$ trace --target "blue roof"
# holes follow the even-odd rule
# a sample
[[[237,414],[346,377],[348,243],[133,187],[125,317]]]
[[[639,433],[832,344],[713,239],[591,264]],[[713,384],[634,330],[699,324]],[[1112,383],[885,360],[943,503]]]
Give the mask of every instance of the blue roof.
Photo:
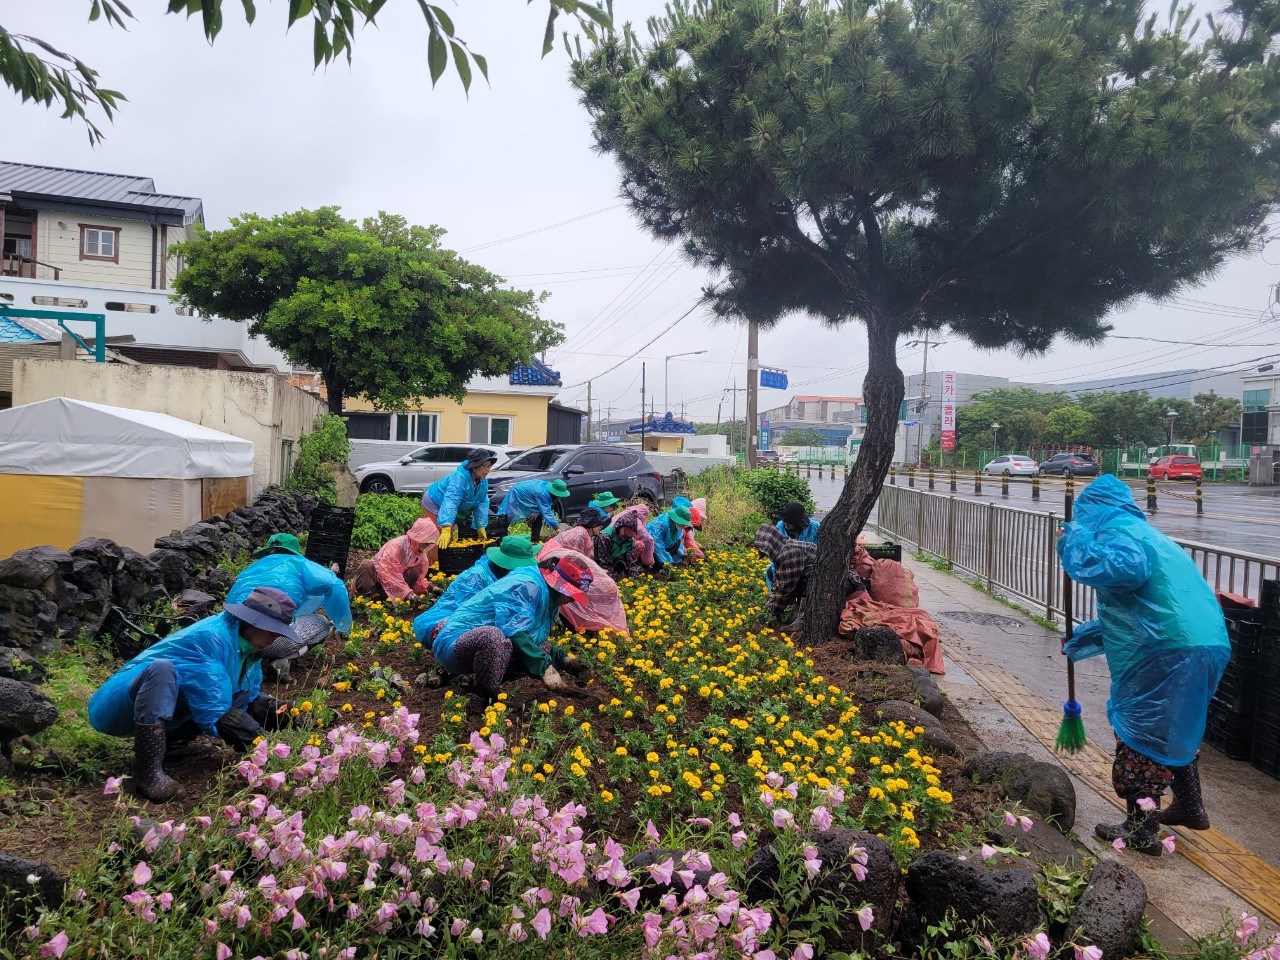
[[[563,386],[559,372],[551,369],[539,360],[535,359],[531,364],[518,366],[510,375],[509,382],[513,385],[544,386],[559,387]]]
[[[14,319],[0,316],[0,343],[45,342],[43,337],[21,325]]]
[[[690,421],[674,417],[669,411],[662,419],[651,416],[642,421],[630,425],[627,430],[627,434],[696,434],[696,426]]]

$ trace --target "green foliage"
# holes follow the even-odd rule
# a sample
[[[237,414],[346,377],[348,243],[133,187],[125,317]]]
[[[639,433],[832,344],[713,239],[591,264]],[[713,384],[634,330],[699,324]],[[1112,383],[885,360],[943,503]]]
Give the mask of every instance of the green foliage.
[[[350,447],[346,432],[346,422],[342,417],[331,414],[317,418],[311,432],[303,435],[299,441],[299,453],[290,476],[284,482],[285,489],[311,494],[323,502],[331,505],[336,504],[336,485],[333,477],[321,468],[327,464],[345,465],[349,459]]]
[[[422,516],[420,504],[417,500],[393,494],[362,494],[357,499],[351,545],[352,549],[377,550],[386,542],[405,533],[414,522]]]
[[[205,233],[175,249],[188,263],[173,284],[183,303],[208,314],[249,322],[251,334],[261,335],[293,361],[322,373],[331,412],[341,414],[343,396],[363,393],[380,409],[403,409],[422,399],[446,396],[461,399],[472,376],[501,376],[562,339],[559,326],[539,316],[538,306],[546,296],[504,288],[502,279],[441,246],[444,229],[409,225],[404,218],[383,213],[360,224],[342,217],[335,207],[263,218],[251,213],[232,219],[229,229]]]
[[[48,676],[40,689],[58,708],[59,716],[55,724],[34,736],[34,741],[43,749],[42,753],[32,752],[21,746],[15,747],[15,761],[39,768],[50,769],[68,777],[93,779],[120,765],[129,752],[130,746],[125,740],[99,733],[89,725],[86,705],[89,697],[115,669],[116,663],[103,648],[82,637],[61,647],[43,661]]]
[[[251,551],[244,549],[233,555],[230,551],[221,554],[218,560],[216,566],[234,578],[238,576],[247,566],[253,562]]]
[[[822,434],[815,430],[788,429],[777,441],[777,445],[784,446],[793,446],[808,447],[825,445],[826,440]]]
[[[750,543],[757,528],[764,523],[769,523],[785,503],[795,500],[802,501],[811,512],[814,507],[807,481],[800,477],[767,470],[748,471],[740,467],[721,466],[704,471],[689,479],[688,498],[706,497],[710,513],[698,540],[714,547],[724,547],[737,543]]]
[[[795,501],[804,504],[807,512],[811,515],[816,508],[807,479],[795,474],[764,469],[741,472],[741,481],[745,487],[754,497],[761,511],[770,517],[778,516],[786,504]]]
[[[63,118],[79,118],[85,123],[91,144],[102,142],[103,133],[88,116],[87,109],[96,106],[110,120],[124,94],[99,86],[97,72],[71,54],[64,53],[40,38],[10,33],[0,26],[0,82],[14,90],[21,98],[64,109]],[[372,26],[386,0],[289,0],[286,27],[311,19],[314,66],[318,68],[343,56],[350,65],[357,28]],[[488,83],[487,58],[473,51],[456,31],[451,15],[439,6],[420,0],[418,6],[428,29],[427,64],[433,88],[451,59],[465,91],[469,92],[474,66]],[[552,49],[556,19],[562,13],[574,16],[583,30],[593,36],[596,28],[612,29],[610,12],[582,0],[550,0],[542,51],[543,57]],[[223,0],[169,0],[167,12],[197,15],[206,39],[212,44],[223,27]],[[89,21],[104,20],[127,31],[127,21],[137,19],[121,0],[90,0]],[[255,0],[239,0],[248,25],[256,19]]]
[[[730,421],[726,420],[718,424],[712,423],[698,423],[695,428],[698,435],[716,435],[727,436],[731,451],[738,453],[746,449],[746,422],[743,418]]]

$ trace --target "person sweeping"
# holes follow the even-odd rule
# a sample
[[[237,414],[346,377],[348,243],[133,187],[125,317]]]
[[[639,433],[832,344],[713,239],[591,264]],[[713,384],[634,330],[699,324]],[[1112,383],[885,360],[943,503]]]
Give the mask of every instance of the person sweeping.
[[[1206,830],[1210,822],[1202,802],[1197,757],[1206,724],[1208,706],[1229,659],[1230,647],[1220,606],[1192,560],[1177,544],[1151,526],[1134,502],[1128,486],[1108,474],[1091,483],[1076,501],[1074,521],[1066,524],[1056,546],[1064,569],[1073,580],[1096,589],[1099,618],[1082,624],[1064,646],[1064,653],[1074,662],[1105,654],[1112,682],[1106,711],[1117,738],[1111,781],[1118,796],[1126,802],[1127,816],[1121,824],[1098,824],[1094,833],[1101,839],[1152,855],[1161,854],[1160,824]],[[1173,802],[1161,812],[1160,799],[1167,786],[1172,786]]]

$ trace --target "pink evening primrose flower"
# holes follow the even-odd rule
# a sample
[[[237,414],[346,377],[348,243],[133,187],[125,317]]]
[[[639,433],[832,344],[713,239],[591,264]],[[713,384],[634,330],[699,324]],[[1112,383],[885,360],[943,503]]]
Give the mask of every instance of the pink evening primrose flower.
[[[1089,945],[1084,947],[1076,946],[1073,947],[1075,960],[1102,960],[1103,954],[1103,950],[1095,945]]]
[[[103,792],[104,795],[108,796],[120,794],[123,777],[109,777],[106,781]]]
[[[1257,931],[1260,925],[1259,920],[1257,916],[1252,915],[1242,911],[1235,935],[1237,940],[1242,943],[1250,939]]]
[[[1124,850],[1126,846],[1124,839],[1120,837],[1116,837],[1112,844],[1115,850],[1120,851]]]
[[[132,873],[132,877],[134,884],[140,887],[149,882],[152,878],[153,874],[149,866],[144,860],[134,866]]]
[[[810,825],[820,832],[824,832],[830,828],[832,824],[832,817],[830,812],[825,806],[819,806],[814,808],[810,816]]]
[[[216,948],[216,960],[230,960],[233,954],[231,948],[223,943],[219,942]]]
[[[811,960],[814,956],[814,951],[812,946],[806,942],[796,947],[792,954],[792,960]]]
[[[1162,839],[1162,845],[1165,851],[1169,853],[1175,852],[1176,848],[1176,844],[1174,836],[1168,835]]]
[[[542,940],[546,940],[552,925],[552,918],[549,910],[545,907],[540,909],[531,922],[532,927]]]
[[[1156,809],[1158,805],[1157,805],[1156,801],[1148,797],[1142,797],[1137,800],[1137,805],[1142,811],[1149,812]]]
[[[860,927],[865,932],[869,930],[874,921],[874,912],[872,906],[865,906],[858,910],[857,915]]]
[[[1031,960],[1045,960],[1051,949],[1051,944],[1047,935],[1043,931],[1036,934],[1033,938],[1029,938],[1023,941],[1023,946]]]
[[[40,957],[50,957],[61,958],[68,945],[68,937],[65,931],[61,931],[40,947]]]
[[[983,844],[981,850],[981,856],[984,861],[991,859],[997,852],[996,848],[988,844]]]

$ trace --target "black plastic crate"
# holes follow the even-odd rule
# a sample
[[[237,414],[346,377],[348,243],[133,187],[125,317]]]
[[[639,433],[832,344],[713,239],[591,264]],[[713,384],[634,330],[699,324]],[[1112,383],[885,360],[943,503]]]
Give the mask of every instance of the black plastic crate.
[[[888,542],[884,543],[867,543],[861,544],[873,559],[888,559],[901,563],[902,557],[902,547],[900,543]]]
[[[1261,595],[1262,600],[1261,605],[1264,609],[1274,611],[1280,611],[1280,579],[1263,580]]]
[[[314,508],[309,525],[309,533],[322,532],[349,536],[354,527],[355,519],[355,508],[345,508],[319,504]]]
[[[477,544],[472,546],[460,547],[450,547],[439,551],[438,565],[441,572],[447,574],[456,574],[464,571],[475,563],[487,548],[488,544]]]
[[[1227,709],[1219,707],[1215,710],[1218,703],[1216,698],[1211,702],[1204,740],[1229,758],[1236,760],[1251,760],[1254,743],[1254,728],[1251,718],[1247,718],[1242,714],[1233,714]]]
[[[338,578],[345,579],[347,564],[348,552],[347,548],[335,549],[324,546],[313,545],[309,542],[305,554],[306,558],[329,569],[334,563],[338,567],[337,572]]]
[[[1274,716],[1265,714],[1256,716],[1251,749],[1250,762],[1254,767],[1271,776],[1280,779],[1280,711]]]

